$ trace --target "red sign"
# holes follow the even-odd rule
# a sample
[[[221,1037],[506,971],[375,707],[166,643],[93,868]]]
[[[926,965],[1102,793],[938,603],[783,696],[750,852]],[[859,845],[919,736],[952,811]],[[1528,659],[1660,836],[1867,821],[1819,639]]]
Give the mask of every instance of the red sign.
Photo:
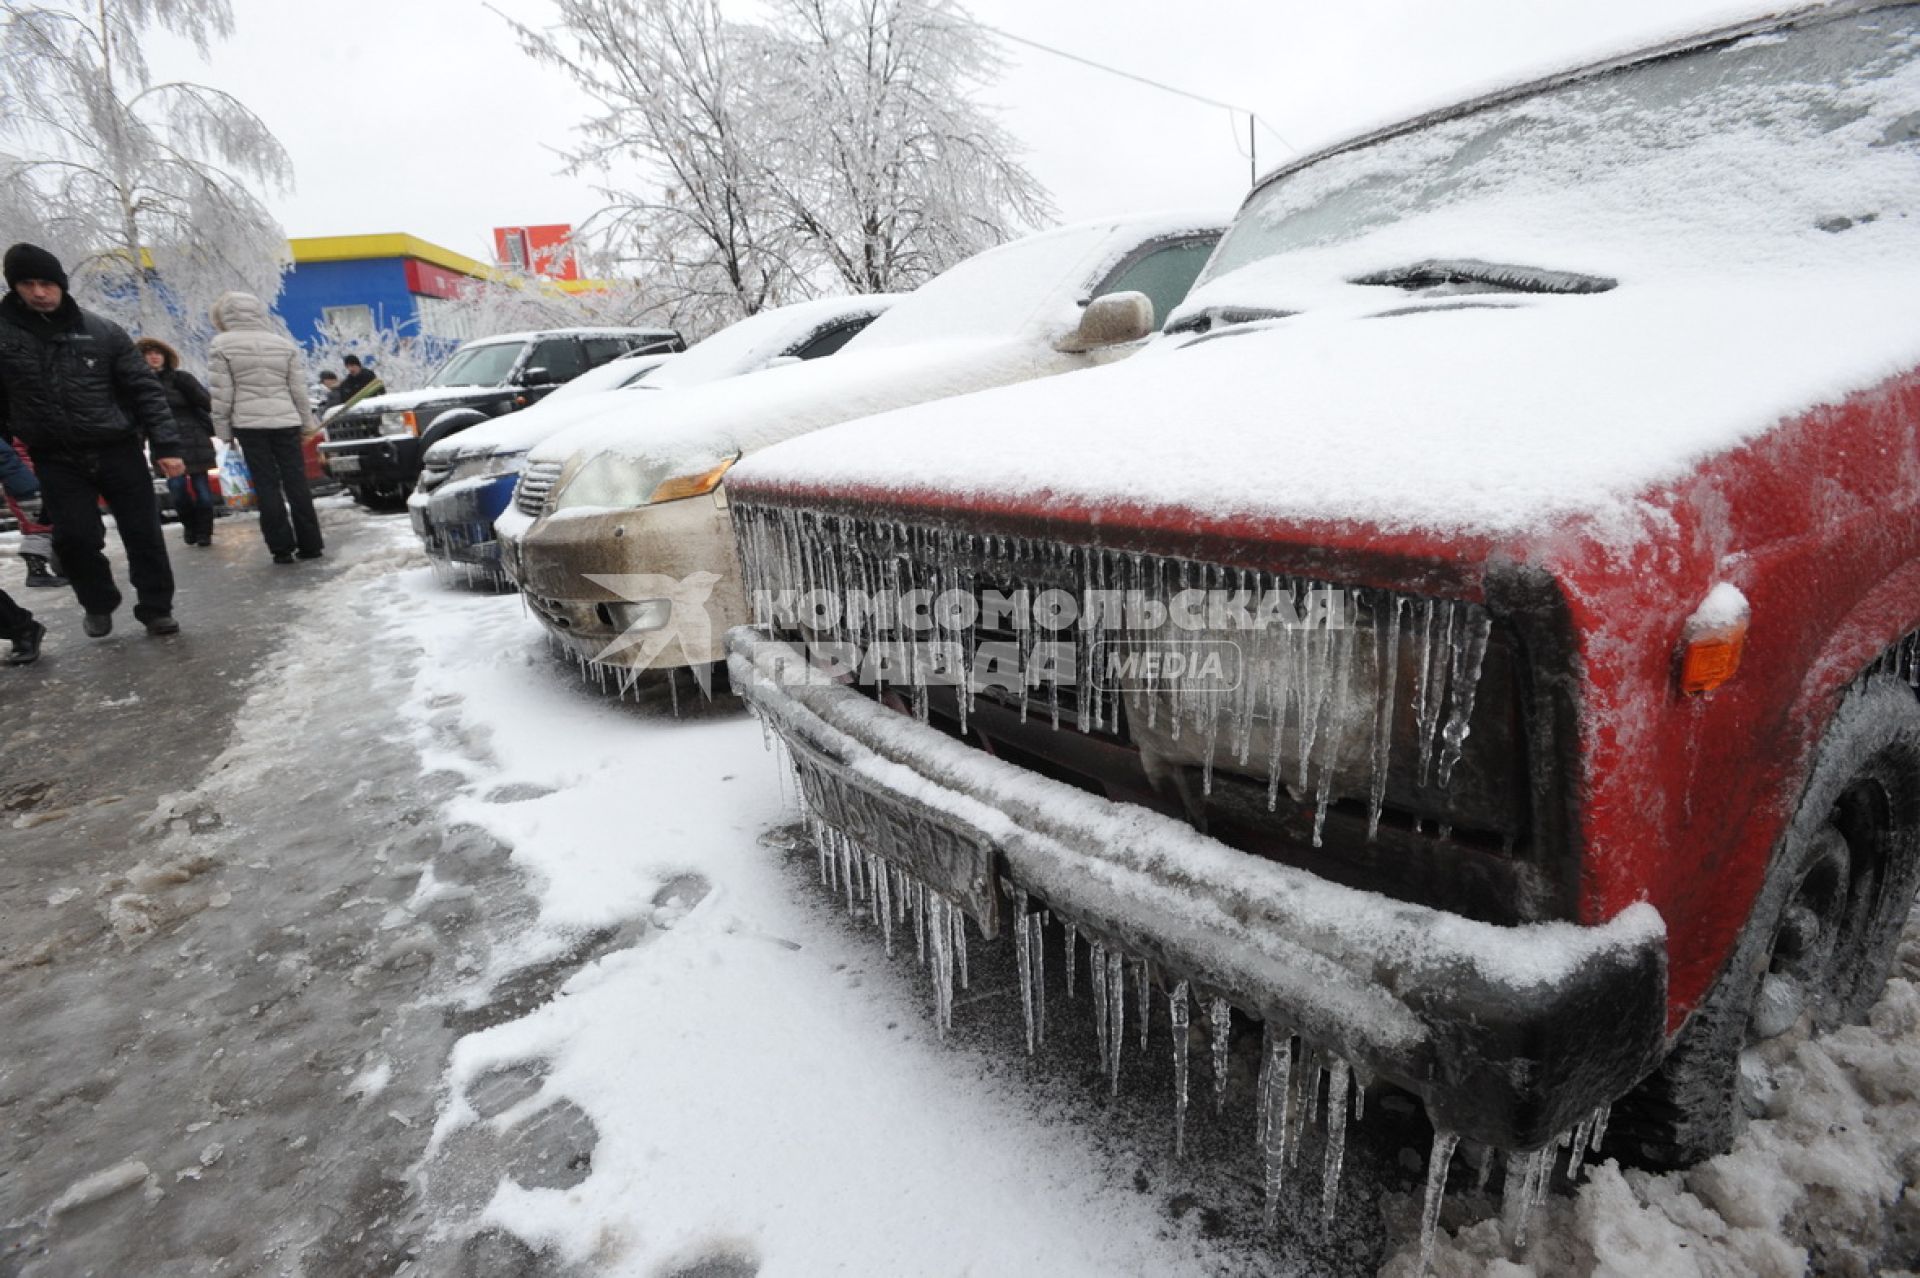
[[[570,224],[550,224],[546,225],[494,228],[497,261],[504,267],[523,271],[546,279],[575,280],[579,278],[578,265],[571,246],[572,228]]]

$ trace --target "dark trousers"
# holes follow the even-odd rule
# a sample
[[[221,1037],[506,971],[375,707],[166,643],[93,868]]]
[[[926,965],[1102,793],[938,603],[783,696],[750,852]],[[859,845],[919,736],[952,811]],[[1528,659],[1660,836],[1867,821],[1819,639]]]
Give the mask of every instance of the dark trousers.
[[[306,479],[300,435],[298,429],[235,430],[256,493],[261,531],[270,552],[276,555],[294,553],[318,554],[324,547],[318,518]]]
[[[211,483],[205,472],[191,470],[185,474],[167,480],[185,537],[190,542],[198,541],[210,542],[214,519],[214,502]]]
[[[53,544],[78,599],[86,613],[109,614],[123,601],[104,551],[105,532],[99,504],[103,499],[115,520],[136,595],[135,617],[142,620],[171,614],[175,584],[164,541],[148,462],[140,445],[130,443],[97,450],[74,453],[36,452],[34,460],[41,482],[45,513],[53,526]]]
[[[24,636],[34,620],[30,612],[16,603],[4,590],[0,590],[0,637],[9,639]]]

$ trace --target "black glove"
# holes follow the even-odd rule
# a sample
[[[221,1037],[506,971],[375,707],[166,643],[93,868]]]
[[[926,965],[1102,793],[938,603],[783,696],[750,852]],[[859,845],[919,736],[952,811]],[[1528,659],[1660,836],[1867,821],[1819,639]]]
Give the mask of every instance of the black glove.
[[[37,524],[45,524],[43,496],[37,493],[28,497],[17,499],[18,505],[28,521]]]

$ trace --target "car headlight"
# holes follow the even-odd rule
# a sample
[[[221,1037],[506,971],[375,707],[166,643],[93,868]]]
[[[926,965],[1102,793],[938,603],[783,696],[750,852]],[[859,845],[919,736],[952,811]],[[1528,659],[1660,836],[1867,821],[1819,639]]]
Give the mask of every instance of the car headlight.
[[[379,421],[379,431],[382,436],[387,437],[414,435],[418,434],[417,418],[413,411],[394,413],[381,413]]]
[[[493,454],[465,459],[454,465],[448,482],[496,477],[517,474],[523,469],[524,454]]]
[[[554,494],[553,509],[586,508],[628,509],[710,493],[718,486],[727,471],[738,458],[737,453],[716,462],[706,459],[686,464],[655,461],[638,461],[613,453],[603,453],[589,460]]]

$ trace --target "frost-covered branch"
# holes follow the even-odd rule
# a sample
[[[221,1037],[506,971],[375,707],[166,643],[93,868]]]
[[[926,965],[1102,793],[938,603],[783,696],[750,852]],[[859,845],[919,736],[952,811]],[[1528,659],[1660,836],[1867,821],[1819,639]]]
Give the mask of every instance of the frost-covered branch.
[[[88,304],[148,333],[165,336],[193,354],[209,333],[207,310],[219,292],[235,287],[274,297],[288,260],[284,234],[258,194],[286,191],[293,181],[290,158],[265,124],[230,93],[188,81],[152,85],[139,44],[155,27],[188,37],[203,52],[233,29],[229,0],[0,0],[0,133],[8,152],[0,157],[0,187],[22,216],[8,223],[29,229],[65,260]]]

